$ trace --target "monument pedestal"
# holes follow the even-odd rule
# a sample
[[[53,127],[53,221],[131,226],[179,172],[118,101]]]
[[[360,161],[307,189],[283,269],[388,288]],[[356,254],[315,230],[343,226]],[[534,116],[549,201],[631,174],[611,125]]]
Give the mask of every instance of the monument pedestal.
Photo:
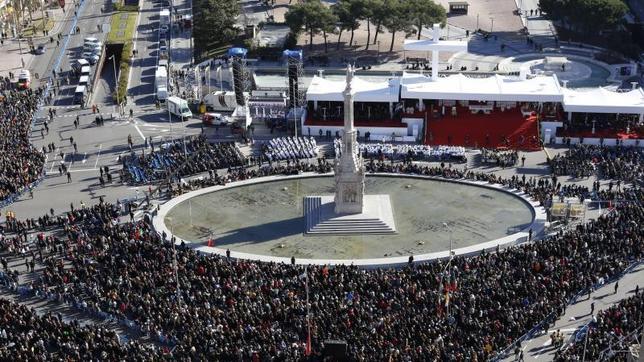
[[[334,196],[306,196],[304,199],[304,214],[306,225],[305,233],[308,235],[343,234],[391,234],[396,233],[394,218],[389,195],[363,195],[363,213],[341,214],[335,214],[335,207]]]

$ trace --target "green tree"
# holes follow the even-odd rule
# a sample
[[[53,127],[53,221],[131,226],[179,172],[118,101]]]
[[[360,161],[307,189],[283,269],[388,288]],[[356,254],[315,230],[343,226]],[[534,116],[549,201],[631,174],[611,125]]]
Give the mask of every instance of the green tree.
[[[322,6],[317,13],[316,19],[317,23],[315,25],[317,29],[322,32],[323,38],[324,39],[325,53],[328,52],[328,44],[327,40],[328,34],[334,31],[339,18],[332,10],[332,9],[322,4]]]
[[[359,28],[360,24],[357,18],[352,15],[351,8],[352,5],[351,0],[342,0],[333,5],[332,10],[338,19],[339,30],[337,43],[336,48],[338,51],[340,48],[341,37],[343,31],[351,31],[351,37],[349,43],[351,45],[353,41],[354,31]]]
[[[366,21],[367,25],[367,39],[366,46],[365,50],[369,50],[370,43],[371,37],[371,24],[374,14],[374,10],[382,6],[382,0],[361,0],[362,4],[361,15],[361,19]]]
[[[330,9],[323,4],[320,0],[308,0],[305,2],[299,3],[290,7],[288,12],[285,15],[285,20],[291,31],[296,35],[300,33],[303,26],[305,30],[309,35],[310,50],[313,46],[313,36],[318,33],[322,32],[325,40],[325,50],[327,46],[326,37],[326,33],[330,31],[329,22],[333,22],[335,26],[335,16]]]
[[[403,31],[410,35],[413,31],[412,19],[410,18],[410,14],[406,5],[402,0],[384,0],[383,5],[383,9],[390,15],[383,19],[382,25],[388,29],[391,34],[391,40],[389,52],[392,52],[395,40],[396,33]]]
[[[420,39],[423,26],[431,27],[433,24],[440,23],[443,27],[446,23],[447,18],[445,9],[442,5],[434,3],[432,0],[411,0],[406,2],[408,11],[411,17],[412,22],[417,28],[417,39]]]
[[[382,28],[384,24],[392,14],[388,12],[388,6],[385,4],[386,0],[381,0],[380,2],[376,3],[372,9],[372,19],[376,27],[375,29],[375,33],[373,41],[373,44],[376,44],[379,33],[383,32]]]
[[[602,30],[613,29],[621,22],[628,9],[625,3],[621,0],[539,0],[539,7],[549,19],[558,22],[564,27],[571,30],[593,34],[597,34]]]

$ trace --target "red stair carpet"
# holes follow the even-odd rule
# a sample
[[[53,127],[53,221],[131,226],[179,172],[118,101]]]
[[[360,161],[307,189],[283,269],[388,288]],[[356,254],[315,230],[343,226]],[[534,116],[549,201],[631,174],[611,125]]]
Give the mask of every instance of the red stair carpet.
[[[538,135],[538,122],[536,116],[523,117],[519,108],[502,111],[496,109],[489,114],[473,114],[465,107],[457,107],[457,116],[452,116],[450,112],[439,118],[428,118],[428,124],[425,142],[430,145],[452,145],[481,148],[507,148],[528,151],[535,151],[540,150]]]

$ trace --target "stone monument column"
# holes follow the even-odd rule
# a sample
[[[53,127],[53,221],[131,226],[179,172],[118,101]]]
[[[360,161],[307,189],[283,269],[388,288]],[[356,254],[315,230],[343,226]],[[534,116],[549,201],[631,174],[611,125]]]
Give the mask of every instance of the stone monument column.
[[[346,83],[346,87],[343,93],[344,97],[344,128],[342,154],[340,158],[335,160],[335,173],[336,191],[334,199],[335,207],[334,209],[336,214],[358,214],[363,212],[363,204],[365,172],[362,159],[359,153],[355,128],[353,124],[354,120],[354,95],[352,87],[352,82],[354,75],[354,71],[350,64],[347,69]]]

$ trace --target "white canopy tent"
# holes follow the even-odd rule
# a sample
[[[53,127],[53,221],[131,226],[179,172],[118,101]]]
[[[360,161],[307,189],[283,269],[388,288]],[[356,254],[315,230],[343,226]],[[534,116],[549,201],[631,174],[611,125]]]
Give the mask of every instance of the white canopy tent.
[[[601,88],[576,89],[578,90],[563,88],[564,102],[564,110],[567,112],[592,113],[637,114],[644,115],[644,90],[639,88],[625,92],[616,92]]]
[[[400,78],[395,77],[387,81],[373,82],[364,80],[354,75],[352,82],[352,88],[354,92],[354,102],[380,102],[395,103],[399,101]],[[306,97],[307,101],[327,101],[344,102],[343,92],[346,87],[346,80],[332,80],[317,76],[314,76],[307,90]]]
[[[541,76],[528,79],[520,79],[516,77],[508,77],[497,75],[484,78],[471,78],[461,74],[452,75],[447,77],[440,77],[434,80],[423,75],[404,73],[401,82],[401,98],[406,99],[466,100],[477,101],[522,102],[563,102],[563,97],[557,76]]]

